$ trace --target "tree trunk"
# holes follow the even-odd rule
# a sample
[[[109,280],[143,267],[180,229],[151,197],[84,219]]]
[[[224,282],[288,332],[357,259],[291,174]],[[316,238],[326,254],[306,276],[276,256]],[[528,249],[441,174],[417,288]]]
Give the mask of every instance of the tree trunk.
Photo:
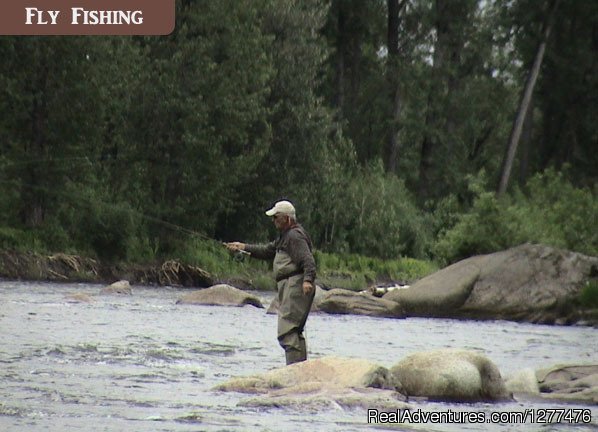
[[[526,114],[531,101],[534,88],[539,74],[545,51],[547,42],[551,32],[553,19],[559,0],[552,0],[552,4],[545,20],[543,34],[531,69],[528,75],[517,113],[511,132],[501,170],[501,176],[497,190],[497,196],[503,195],[507,189],[514,159],[521,135]]]
[[[22,193],[23,205],[21,209],[21,218],[23,223],[29,227],[38,227],[43,223],[45,216],[45,201],[44,197],[47,192],[43,188],[43,177],[44,164],[28,164],[24,173],[22,189]],[[46,126],[48,114],[46,102],[46,92],[48,73],[47,66],[43,64],[39,72],[36,87],[39,91],[39,96],[33,98],[31,113],[31,140],[28,146],[29,156],[33,159],[37,158],[42,159],[47,158]]]
[[[435,0],[435,21],[436,39],[433,56],[433,61],[425,121],[425,128],[420,157],[418,189],[418,197],[423,201],[429,197],[434,173],[439,167],[435,166],[434,160],[442,145],[448,146],[450,139],[446,140],[447,130],[452,134],[456,127],[454,117],[450,111],[451,95],[458,87],[454,69],[458,68],[460,61],[459,53],[463,45],[460,22],[465,20],[468,12],[468,2],[452,0],[451,1]]]
[[[522,150],[519,171],[519,181],[520,185],[525,185],[529,171],[529,163],[530,151],[533,129],[533,119],[534,103],[533,98],[528,108],[523,125],[522,136]]]
[[[338,40],[337,46],[336,79],[336,90],[337,88],[336,101],[337,107],[342,118],[344,118],[345,90],[344,92],[345,68],[345,18],[343,8],[339,6],[337,21],[339,39]]]
[[[392,173],[396,172],[399,153],[399,145],[398,138],[399,124],[402,106],[402,100],[399,85],[398,73],[399,57],[398,45],[399,27],[399,17],[400,9],[405,5],[404,1],[400,7],[398,0],[387,0],[388,13],[387,42],[388,53],[387,64],[387,77],[389,88],[390,105],[391,109],[389,119],[388,135],[385,152],[385,167],[387,172]]]

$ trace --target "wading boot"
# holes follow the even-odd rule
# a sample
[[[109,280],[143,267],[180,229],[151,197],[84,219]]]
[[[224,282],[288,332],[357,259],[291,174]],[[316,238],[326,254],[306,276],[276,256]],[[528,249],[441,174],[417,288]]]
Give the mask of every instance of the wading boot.
[[[305,360],[303,353],[301,351],[294,349],[290,349],[286,351],[285,350],[286,364],[289,365],[295,363],[300,362]]]
[[[303,361],[307,360],[307,351],[306,342],[305,338],[301,335],[299,337],[300,346],[301,360],[299,361]]]

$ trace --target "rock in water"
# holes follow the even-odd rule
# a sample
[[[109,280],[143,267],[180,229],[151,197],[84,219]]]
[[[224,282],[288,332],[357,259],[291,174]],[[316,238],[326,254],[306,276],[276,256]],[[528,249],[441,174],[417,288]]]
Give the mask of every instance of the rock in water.
[[[441,349],[432,351],[415,353],[405,358],[391,369],[392,378],[395,386],[400,387],[405,395],[423,397],[434,400],[461,402],[492,401],[509,399],[510,395],[507,390],[498,369],[488,358],[474,351],[451,349]]]
[[[78,292],[77,293],[73,293],[66,296],[65,295],[65,300],[70,303],[90,303],[94,301],[95,301],[93,297],[87,294]]]
[[[598,405],[598,364],[581,364],[577,365],[557,365],[550,368],[537,370],[536,375],[540,388],[541,396],[548,399],[552,399],[575,402],[574,401],[587,403]]]
[[[181,297],[176,303],[181,304],[211,305],[230,306],[238,306],[251,305],[260,308],[264,307],[261,302],[257,297],[229,285],[223,284],[219,284],[205,289],[194,291]]]
[[[121,280],[103,288],[100,292],[100,294],[115,294],[128,295],[132,295],[132,290],[129,281],[125,280]]]
[[[325,357],[297,363],[284,367],[275,369],[265,373],[248,377],[236,378],[216,387],[217,390],[226,391],[234,391],[248,393],[264,393],[274,389],[289,388],[309,383],[313,383],[330,388],[358,387],[363,388],[370,387],[383,388],[388,387],[388,370],[367,360],[335,357]]]
[[[342,289],[332,289],[323,297],[318,306],[319,310],[332,314],[352,314],[381,317],[400,318],[404,316],[401,305],[396,302],[381,298],[376,297],[368,293],[359,293]]]
[[[480,269],[476,262],[466,260],[454,264],[424,278],[405,289],[393,290],[384,295],[383,299],[398,302],[410,316],[438,316],[449,315],[462,305],[468,298],[480,274]]]
[[[492,254],[472,257],[452,265],[422,279],[407,289],[392,291],[384,295],[384,299],[396,301],[403,306],[408,316],[502,319],[543,323],[592,322],[591,315],[584,314],[577,306],[581,291],[586,282],[598,274],[598,258],[541,245],[524,244],[520,246]]]
[[[540,392],[535,371],[529,367],[525,369],[521,370],[514,373],[507,379],[505,384],[509,392],[512,392],[514,395],[519,394],[523,394],[535,396],[539,396]]]
[[[390,409],[406,408],[405,398],[391,387],[389,370],[367,360],[335,357],[325,357],[294,364],[252,376],[235,378],[217,386],[213,390],[247,393],[259,396],[242,401],[238,405],[256,407],[295,407],[303,409],[335,408],[339,406]]]

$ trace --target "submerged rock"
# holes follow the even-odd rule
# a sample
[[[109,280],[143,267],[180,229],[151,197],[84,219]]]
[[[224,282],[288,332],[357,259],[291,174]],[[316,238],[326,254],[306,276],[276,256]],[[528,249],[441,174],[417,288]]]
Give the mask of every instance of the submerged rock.
[[[132,295],[132,290],[129,281],[125,280],[121,280],[101,289],[100,294],[102,295],[109,294]]]
[[[391,368],[392,378],[396,387],[400,387],[405,395],[410,396],[425,397],[431,400],[438,400],[460,402],[492,401],[509,399],[510,395],[507,390],[497,367],[485,356],[473,351],[453,349],[441,349],[431,351],[415,353],[407,357]]]
[[[540,369],[536,371],[536,376],[539,386],[540,394],[543,398],[567,401],[575,401],[598,405],[598,364],[579,364],[575,365],[556,365],[552,367],[544,369]]]
[[[87,294],[83,293],[73,293],[66,296],[65,295],[65,299],[67,302],[74,303],[90,303],[95,301],[95,299],[91,296]]]
[[[257,297],[229,285],[223,284],[219,284],[205,289],[194,291],[181,297],[177,300],[176,304],[218,305],[223,306],[238,306],[251,305],[260,308],[264,307],[261,302]]]
[[[360,293],[342,289],[332,289],[323,297],[319,304],[319,310],[332,314],[352,314],[381,317],[400,318],[404,316],[401,305],[390,300],[376,297],[368,293]]]
[[[371,388],[326,388],[320,385],[309,384],[294,388],[290,388],[272,391],[266,395],[246,399],[239,402],[239,406],[262,408],[291,408],[299,410],[337,409],[341,407],[348,408],[361,408],[366,409],[374,407],[380,410],[394,410],[411,408],[403,396],[395,391]]]

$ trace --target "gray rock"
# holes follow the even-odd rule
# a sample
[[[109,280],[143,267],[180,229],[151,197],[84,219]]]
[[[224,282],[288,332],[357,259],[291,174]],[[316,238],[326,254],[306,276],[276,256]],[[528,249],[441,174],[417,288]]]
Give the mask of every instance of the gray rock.
[[[480,274],[480,266],[475,262],[480,260],[476,257],[469,260],[461,261],[424,278],[407,288],[389,291],[383,298],[397,302],[403,307],[406,313],[412,316],[438,316],[448,314],[463,305],[469,296]]]
[[[259,299],[255,296],[226,284],[219,284],[205,289],[194,291],[181,297],[177,300],[176,304],[218,305],[223,306],[238,306],[251,305],[260,308],[264,307]]]
[[[536,376],[539,386],[540,394],[543,398],[560,400],[565,401],[573,401],[591,404],[598,405],[598,364],[592,364],[580,365],[556,365],[549,368],[536,370]]]
[[[544,246],[527,244],[506,251],[485,256],[479,262],[481,270],[480,275],[469,297],[460,309],[461,313],[471,316],[486,316],[546,323],[554,323],[558,317],[567,317],[571,312],[570,308],[576,301],[585,282],[598,271],[598,258]]]
[[[592,325],[591,315],[586,315],[575,306],[584,283],[598,274],[598,258],[540,245],[525,244],[508,250],[487,255],[473,257],[459,262],[437,272],[415,283],[408,289],[389,292],[382,298],[398,302],[405,308],[407,315],[412,316],[501,319],[545,323],[560,323],[583,322]]]
[[[105,287],[100,290],[100,294],[103,295],[117,294],[122,295],[132,295],[132,290],[129,281],[125,280],[121,280],[116,282],[115,282],[110,285]]]
[[[240,406],[263,407],[286,407],[306,409],[326,409],[339,406],[354,407],[374,407],[396,409],[409,407],[404,403],[405,398],[389,386],[390,378],[388,369],[366,360],[334,357],[325,357],[294,364],[249,377],[235,378],[215,387],[214,390],[223,391],[232,391],[259,395],[240,402]]]
[[[318,307],[321,311],[332,314],[351,314],[381,317],[400,318],[404,317],[403,309],[400,304],[383,298],[379,298],[367,293],[360,293],[342,289],[332,289],[325,294]]]
[[[442,349],[432,351],[416,353],[405,358],[391,369],[393,384],[396,388],[400,388],[406,396],[424,397],[433,400],[461,402],[490,401],[505,400],[510,398],[498,369],[490,360],[483,355],[473,351],[450,349]]]

